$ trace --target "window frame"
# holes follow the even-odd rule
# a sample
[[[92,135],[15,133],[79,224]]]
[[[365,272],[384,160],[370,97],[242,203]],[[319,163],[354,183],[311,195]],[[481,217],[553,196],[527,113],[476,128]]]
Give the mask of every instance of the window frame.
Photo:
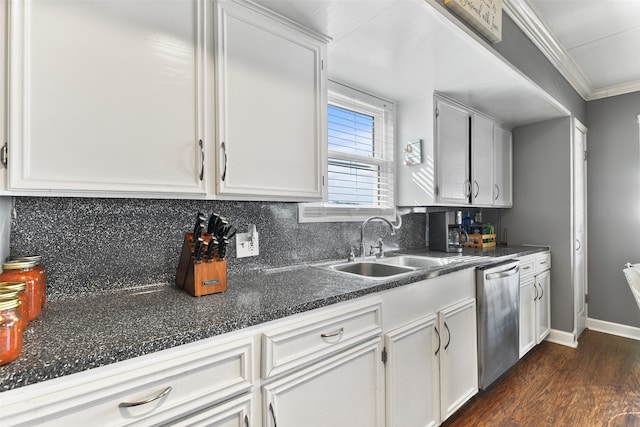
[[[395,103],[335,81],[329,80],[326,110],[327,115],[330,105],[383,119],[382,141],[378,144],[374,141],[373,148],[373,157],[366,157],[333,151],[329,151],[328,128],[328,118],[326,122],[327,138],[324,145],[327,173],[322,202],[298,203],[298,219],[300,223],[325,222],[359,222],[371,216],[380,216],[394,222],[396,215],[396,201],[395,174],[396,170],[395,153],[396,138],[395,131],[396,116]],[[386,204],[382,200],[376,205],[342,205],[329,202],[328,197],[329,182],[328,169],[330,159],[340,161],[349,161],[376,166],[380,171],[382,178],[390,181],[387,189],[383,188],[378,184],[378,199],[389,199]],[[380,194],[386,190],[387,194]]]

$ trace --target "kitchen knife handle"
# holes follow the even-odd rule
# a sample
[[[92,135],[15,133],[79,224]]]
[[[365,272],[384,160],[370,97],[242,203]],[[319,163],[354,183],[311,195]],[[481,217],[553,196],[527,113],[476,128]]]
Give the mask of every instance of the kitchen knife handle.
[[[439,332],[437,328],[437,327],[434,326],[434,328],[438,341],[438,345],[436,350],[434,354],[436,356],[437,356],[440,350],[441,342],[441,340]]]
[[[445,343],[444,349],[447,350],[451,342],[451,334],[447,323],[445,322],[444,324],[448,334],[448,341],[446,345]]]
[[[133,402],[123,402],[119,404],[120,409],[121,408],[126,408],[144,405],[150,403],[159,399],[165,396],[172,391],[172,386],[169,386],[166,388],[156,396],[150,398],[143,401]]]
[[[199,180],[203,182],[204,174],[205,160],[203,142],[201,138],[199,141],[200,157],[201,155],[200,161],[201,159],[200,169]]]
[[[227,170],[227,157],[225,141],[221,143],[221,147],[223,154],[224,162],[223,167],[223,171],[221,176],[221,180],[225,182]]]
[[[273,406],[271,402],[269,404],[269,411],[272,417],[273,421],[273,426],[276,427],[277,427],[277,423],[275,414]]]

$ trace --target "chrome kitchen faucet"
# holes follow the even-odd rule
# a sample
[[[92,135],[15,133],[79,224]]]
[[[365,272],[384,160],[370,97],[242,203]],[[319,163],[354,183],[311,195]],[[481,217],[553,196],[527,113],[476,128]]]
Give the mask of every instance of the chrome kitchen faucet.
[[[395,231],[396,227],[388,220],[382,217],[378,216],[373,216],[364,220],[361,226],[361,231],[359,251],[361,257],[365,257],[364,234],[364,230],[366,225],[370,222],[374,220],[378,220],[383,222],[390,226],[391,231],[391,235],[395,235]],[[379,245],[374,248],[380,249],[376,257],[380,257],[383,256],[383,250],[382,239],[379,239]],[[373,252],[374,247],[372,244],[370,256]]]

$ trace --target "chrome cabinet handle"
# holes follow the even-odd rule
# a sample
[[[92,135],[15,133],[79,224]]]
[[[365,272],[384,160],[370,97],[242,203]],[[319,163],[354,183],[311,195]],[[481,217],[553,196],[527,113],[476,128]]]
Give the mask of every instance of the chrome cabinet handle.
[[[172,386],[169,386],[166,388],[161,392],[157,395],[148,399],[143,401],[133,402],[123,402],[119,404],[120,409],[121,408],[125,408],[134,407],[147,404],[157,400],[165,396],[172,391]]]
[[[486,275],[486,279],[495,279],[508,277],[517,274],[519,270],[519,266],[516,266],[512,268],[501,272],[494,273],[490,273]]]
[[[269,403],[269,411],[272,417],[274,427],[277,427],[277,423],[275,414],[274,409],[272,403]]]
[[[448,337],[448,341],[444,348],[446,350],[447,350],[451,342],[451,334],[447,323],[445,321],[445,328],[447,329]]]
[[[530,266],[526,266],[521,269],[525,270],[529,270],[530,268]]]
[[[344,327],[341,327],[341,328],[333,332],[325,334],[326,333],[324,333],[320,335],[322,339],[330,338],[342,335],[344,331]]]
[[[434,354],[435,355],[437,356],[440,350],[441,342],[441,340],[439,332],[437,328],[437,327],[434,326],[434,329],[437,336],[438,341],[438,345],[436,350]]]
[[[541,285],[537,285],[540,287],[540,295],[539,299],[542,300],[544,294],[544,290],[542,286]]]
[[[202,139],[199,140],[199,144],[201,159],[200,172],[199,177],[200,181],[203,181],[204,175],[204,169],[205,163],[204,150],[203,143]]]
[[[223,143],[222,141],[221,146],[223,152],[224,160],[223,171],[221,176],[221,180],[225,182],[227,170],[227,159],[226,146],[224,141]]]
[[[476,179],[475,181],[474,179],[474,184],[476,188],[476,192],[475,193],[474,198],[477,198],[479,194],[479,184]]]
[[[578,239],[576,239],[576,242],[578,246],[576,249],[576,251],[579,251],[581,248],[581,241]]]
[[[465,189],[464,193],[465,197],[469,197],[471,195],[472,191],[472,186],[470,180],[465,180],[464,184],[465,188]]]
[[[537,285],[538,284],[534,283],[534,291],[535,289],[534,301],[537,301],[538,299],[538,290]]]
[[[245,415],[244,420],[245,427],[250,427],[248,415]]]
[[[496,191],[496,196],[495,194],[494,200],[497,200],[500,194],[500,189],[498,185],[496,184],[494,184],[494,187]]]

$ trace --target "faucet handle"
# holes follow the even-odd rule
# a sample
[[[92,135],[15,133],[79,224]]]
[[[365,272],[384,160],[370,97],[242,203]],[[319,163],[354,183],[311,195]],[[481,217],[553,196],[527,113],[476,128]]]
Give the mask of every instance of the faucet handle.
[[[355,249],[354,247],[350,247],[350,250],[348,256],[348,262],[354,262],[355,260]]]

